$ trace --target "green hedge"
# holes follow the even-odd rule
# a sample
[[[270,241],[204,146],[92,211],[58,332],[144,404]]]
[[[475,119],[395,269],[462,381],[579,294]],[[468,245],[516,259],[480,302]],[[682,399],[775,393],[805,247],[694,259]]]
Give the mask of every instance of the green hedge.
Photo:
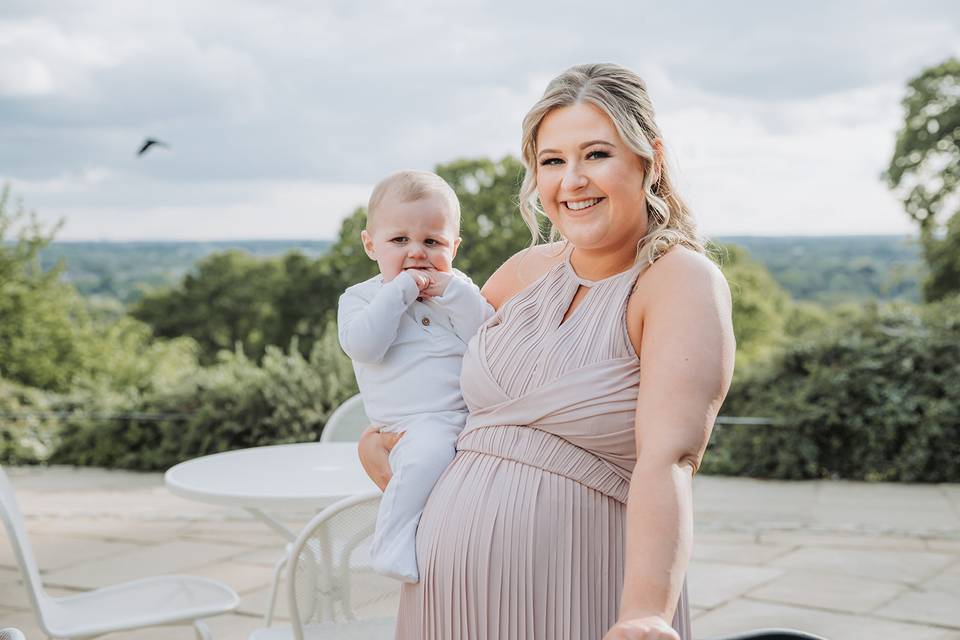
[[[789,479],[834,478],[887,481],[960,482],[960,297],[933,305],[868,306],[860,315],[833,326],[820,337],[791,344],[770,364],[738,378],[721,413],[728,415],[757,415],[778,418],[780,426],[718,426],[704,461],[704,471],[708,473]]]
[[[222,352],[216,365],[192,370],[174,384],[129,397],[125,404],[110,406],[111,414],[129,414],[124,419],[98,419],[90,410],[98,404],[97,398],[75,398],[76,403],[61,428],[56,449],[48,460],[52,463],[84,465],[143,470],[162,470],[188,458],[234,449],[262,445],[317,440],[330,413],[344,400],[357,391],[350,363],[338,347],[335,331],[329,330],[314,345],[309,358],[303,358],[294,342],[286,353],[275,347],[268,347],[260,365],[241,353]]]

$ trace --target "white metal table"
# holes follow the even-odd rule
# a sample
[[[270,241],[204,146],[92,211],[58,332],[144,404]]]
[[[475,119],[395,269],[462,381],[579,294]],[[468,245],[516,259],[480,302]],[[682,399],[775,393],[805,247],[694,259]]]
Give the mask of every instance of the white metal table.
[[[327,443],[305,443],[248,448],[205,456],[183,462],[169,469],[164,476],[166,486],[174,494],[204,503],[242,508],[278,532],[291,543],[298,533],[290,530],[272,516],[269,512],[301,510],[318,510],[338,499],[374,490],[376,486],[364,472],[359,461],[356,442],[331,442]]]
[[[299,535],[282,524],[270,513],[279,511],[310,510],[317,511],[339,499],[377,489],[375,483],[366,475],[359,461],[356,442],[319,442],[257,447],[214,454],[186,461],[171,468],[165,474],[165,484],[172,493],[185,498],[209,504],[242,508],[280,534],[289,544]],[[284,554],[275,567],[266,620],[270,625],[280,574],[287,558]]]

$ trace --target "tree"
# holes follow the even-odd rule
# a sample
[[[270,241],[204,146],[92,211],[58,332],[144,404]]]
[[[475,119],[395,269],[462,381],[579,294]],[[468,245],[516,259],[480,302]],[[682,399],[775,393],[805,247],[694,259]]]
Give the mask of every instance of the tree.
[[[53,238],[56,228],[44,229],[33,214],[28,214],[20,204],[15,211],[8,211],[10,192],[7,186],[0,193],[0,376],[30,386],[57,391],[66,389],[73,378],[84,366],[82,349],[77,339],[79,327],[85,324],[87,319],[81,302],[73,290],[59,281],[61,265],[45,270],[40,266],[39,253]]]
[[[203,362],[215,362],[217,351],[234,349],[240,343],[248,355],[258,358],[263,354],[269,339],[276,334],[273,325],[276,319],[273,300],[286,281],[280,261],[257,258],[240,251],[229,251],[210,255],[198,264],[196,272],[186,276],[179,287],[146,296],[130,310],[133,316],[151,325],[158,336],[167,337],[190,336],[200,345]]]
[[[927,69],[909,82],[903,104],[906,113],[903,127],[898,134],[895,150],[885,175],[888,185],[901,196],[907,213],[918,223],[930,273],[924,285],[924,293],[927,300],[941,299],[954,291],[960,291],[960,267],[957,249],[960,245],[960,222],[954,222],[960,208],[960,59],[950,58],[941,64]]]
[[[766,358],[783,346],[786,335],[787,322],[793,305],[790,297],[777,283],[764,266],[753,260],[745,249],[735,245],[711,246],[711,253],[718,256],[719,265],[730,286],[733,305],[734,332],[737,343],[738,375],[752,363]]]

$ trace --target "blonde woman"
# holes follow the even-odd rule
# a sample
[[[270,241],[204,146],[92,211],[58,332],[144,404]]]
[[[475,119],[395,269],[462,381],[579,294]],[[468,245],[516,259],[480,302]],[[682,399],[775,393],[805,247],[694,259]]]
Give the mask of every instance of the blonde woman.
[[[521,210],[536,240],[537,216],[547,215],[562,240],[529,248],[508,260],[487,282],[482,291],[497,311],[471,340],[462,366],[461,385],[471,415],[457,443],[457,455],[432,491],[417,532],[420,583],[403,587],[397,626],[398,640],[560,640],[691,639],[685,580],[692,538],[692,482],[732,375],[734,352],[730,298],[725,279],[705,255],[690,214],[674,187],[643,80],[625,68],[608,64],[575,66],[554,79],[524,120],[522,145],[526,176],[521,193]],[[370,430],[360,442],[361,457],[372,478],[382,485],[390,473],[384,455],[393,441]]]

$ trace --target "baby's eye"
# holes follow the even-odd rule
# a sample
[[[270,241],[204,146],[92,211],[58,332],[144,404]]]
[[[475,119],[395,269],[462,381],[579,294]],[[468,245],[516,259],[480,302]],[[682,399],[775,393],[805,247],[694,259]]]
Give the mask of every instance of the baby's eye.
[[[606,158],[610,157],[610,153],[604,150],[592,150],[587,154],[586,159],[597,159]]]
[[[400,244],[406,243],[408,239],[407,237],[401,236],[400,237],[396,237],[391,239],[390,242]]]
[[[555,157],[553,158],[548,158],[541,160],[540,165],[543,166],[553,166],[563,164],[563,159]]]

